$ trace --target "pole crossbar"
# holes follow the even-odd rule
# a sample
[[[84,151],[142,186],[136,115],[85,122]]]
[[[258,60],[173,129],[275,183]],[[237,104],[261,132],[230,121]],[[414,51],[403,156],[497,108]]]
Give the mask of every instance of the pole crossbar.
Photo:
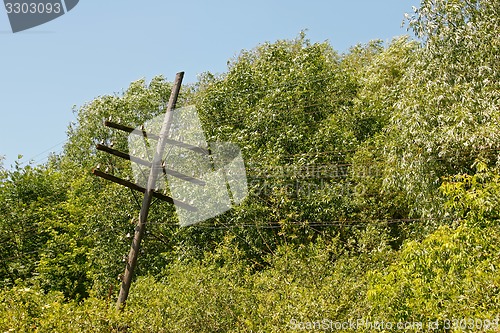
[[[136,191],[144,193],[147,192],[145,188],[126,180],[117,177],[106,173],[96,169],[93,169],[93,174],[104,179],[108,180]],[[153,191],[153,197],[157,198],[161,200],[177,206],[192,212],[197,212],[198,210],[197,208],[178,200],[176,200],[157,191]]]
[[[113,155],[136,163],[147,167],[151,167],[152,163],[143,159],[121,152],[117,150],[101,144],[97,144],[96,149]],[[197,185],[203,186],[206,184],[205,181],[192,177],[171,169],[166,168],[162,164],[161,169],[164,173],[180,179],[193,183]]]
[[[115,123],[105,119],[104,124],[107,128],[108,127],[124,131],[135,135],[147,137],[149,139],[157,141],[159,140],[159,136],[155,134],[147,132],[144,130],[139,130],[135,128],[130,127]],[[187,149],[201,154],[208,155],[209,153],[208,149],[185,143],[171,139],[165,138],[165,143]]]

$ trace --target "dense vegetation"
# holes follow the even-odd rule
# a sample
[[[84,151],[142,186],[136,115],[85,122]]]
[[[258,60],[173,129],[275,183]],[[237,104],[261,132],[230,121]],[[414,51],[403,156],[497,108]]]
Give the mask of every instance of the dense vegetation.
[[[102,127],[102,119],[111,117],[134,127],[160,113],[169,96],[171,84],[161,77],[136,81],[121,95],[102,96],[76,110],[79,120],[68,128],[68,141],[63,152],[42,165],[18,166],[10,170],[0,169],[0,331],[73,332],[92,331],[111,332],[277,332],[307,329],[322,331],[332,328],[331,324],[359,320],[399,323],[438,323],[438,330],[446,330],[446,319],[496,320],[500,312],[500,158],[500,2],[491,0],[422,0],[421,5],[407,21],[417,38],[401,37],[386,45],[378,41],[353,47],[347,54],[339,54],[327,43],[311,43],[303,33],[293,40],[261,44],[231,60],[226,74],[203,74],[196,85],[183,87],[179,105],[196,105],[209,141],[230,141],[241,146],[247,169],[250,195],[237,208],[193,227],[178,228],[173,208],[164,203],[154,203],[129,301],[123,313],[114,309],[119,280],[138,211],[137,199],[129,190],[91,175],[97,163],[119,177],[131,176],[129,163],[94,150],[95,144],[103,140],[127,152],[127,135]],[[366,324],[356,330],[376,330]]]

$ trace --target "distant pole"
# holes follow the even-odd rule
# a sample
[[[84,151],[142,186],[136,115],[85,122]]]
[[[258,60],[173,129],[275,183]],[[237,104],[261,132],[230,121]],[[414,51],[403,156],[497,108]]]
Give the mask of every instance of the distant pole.
[[[153,193],[159,172],[162,170],[162,158],[172,121],[173,113],[177,100],[181,86],[184,72],[178,72],[176,76],[172,89],[165,116],[160,132],[156,150],[151,167],[146,189],[143,199],[139,216],[139,220],[135,230],[134,236],[128,257],[117,303],[117,308],[122,309],[125,305],[129,292],[133,276],[137,261],[141,241],[143,237],[150,206],[153,197]]]

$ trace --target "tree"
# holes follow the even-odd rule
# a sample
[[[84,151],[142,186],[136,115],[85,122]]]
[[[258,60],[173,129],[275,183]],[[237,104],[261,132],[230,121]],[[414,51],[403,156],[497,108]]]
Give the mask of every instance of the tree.
[[[477,157],[485,157],[493,164],[500,141],[498,126],[500,114],[496,102],[499,97],[499,39],[498,32],[500,25],[498,17],[499,6],[497,2],[487,1],[422,1],[422,5],[410,20],[410,26],[423,41],[422,47],[414,51],[397,87],[397,98],[390,103],[393,110],[383,131],[376,136],[375,158],[383,161],[381,188],[384,194],[399,193],[401,198],[400,207],[403,216],[436,216],[440,214],[444,198],[440,198],[438,189],[443,176],[472,172],[471,166]]]

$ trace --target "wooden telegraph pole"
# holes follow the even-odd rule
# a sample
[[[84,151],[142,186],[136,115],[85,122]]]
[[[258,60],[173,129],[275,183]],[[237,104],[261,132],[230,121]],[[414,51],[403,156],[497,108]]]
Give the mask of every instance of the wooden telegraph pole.
[[[146,188],[103,172],[98,169],[94,169],[93,173],[97,176],[144,193],[138,223],[135,229],[134,237],[130,249],[117,303],[117,307],[120,309],[124,308],[128,296],[134,272],[137,262],[141,241],[144,235],[150,206],[153,197],[174,204],[174,199],[154,190],[160,172],[174,176],[204,187],[204,182],[176,171],[165,168],[162,163],[162,159],[166,143],[202,153],[206,153],[204,149],[180,142],[168,139],[168,136],[172,122],[173,116],[173,111],[175,108],[182,82],[184,72],[178,72],[176,76],[161,129],[158,135],[151,133],[142,132],[149,137],[157,141],[157,145],[152,162],[141,159],[100,144],[95,147],[99,150],[129,160],[136,163],[150,167],[150,171]],[[135,134],[138,132],[133,128],[114,123],[110,121],[105,121],[105,126]],[[196,208],[180,201],[175,200],[175,205],[191,211],[196,211]]]
[[[137,226],[136,225],[134,236],[128,257],[128,261],[125,269],[117,303],[117,307],[122,309],[127,299],[138,257],[141,241],[145,231],[146,223],[150,207],[154,192],[155,186],[160,170],[162,170],[162,158],[170,128],[172,123],[173,113],[181,86],[184,72],[178,72],[175,79],[162,126],[160,131],[156,149],[153,159],[148,180],[143,199]]]

